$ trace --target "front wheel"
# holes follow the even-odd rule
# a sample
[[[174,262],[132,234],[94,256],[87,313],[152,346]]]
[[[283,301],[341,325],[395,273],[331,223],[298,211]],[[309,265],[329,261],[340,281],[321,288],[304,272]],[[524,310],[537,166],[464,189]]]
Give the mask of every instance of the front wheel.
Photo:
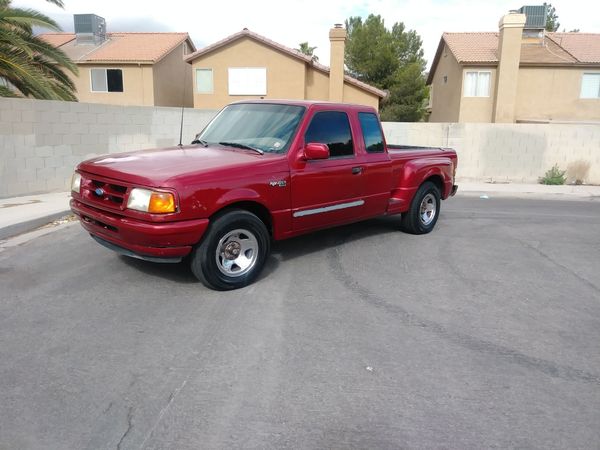
[[[191,261],[191,269],[194,275],[209,288],[220,290],[229,290],[243,287],[253,282],[260,273],[268,256],[270,247],[270,238],[266,226],[260,219],[250,212],[242,210],[232,210],[217,217],[211,224],[205,236],[199,245],[193,251]]]
[[[439,215],[441,203],[441,195],[437,186],[433,183],[428,181],[422,184],[417,191],[407,212],[402,214],[401,224],[404,230],[413,234],[425,234],[431,232],[435,226]]]

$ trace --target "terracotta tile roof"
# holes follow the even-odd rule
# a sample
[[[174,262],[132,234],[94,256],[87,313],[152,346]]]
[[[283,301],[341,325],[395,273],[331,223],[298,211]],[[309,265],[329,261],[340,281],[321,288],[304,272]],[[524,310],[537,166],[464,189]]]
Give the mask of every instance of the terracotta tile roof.
[[[600,34],[588,33],[547,33],[547,36],[558,45],[568,52],[581,63],[600,63]]]
[[[472,63],[493,62],[497,63],[498,32],[475,32],[473,33],[443,33],[442,40],[445,41],[451,51],[459,63]]]
[[[75,33],[45,33],[39,36],[39,37],[46,41],[55,47],[59,47],[75,39]]]
[[[214,51],[230,43],[242,38],[247,37],[295,58],[302,60],[318,70],[327,74],[331,71],[329,67],[313,61],[311,57],[297,50],[285,46],[247,29],[243,29],[242,31],[238,32],[186,56],[185,60],[190,63],[194,60],[204,55]],[[348,83],[374,94],[383,99],[387,94],[386,92],[352,77],[345,75],[344,80]]]
[[[600,63],[600,34],[584,33],[546,33],[543,45],[522,43],[521,63],[562,63],[566,62],[581,63]],[[492,62],[497,63],[498,33],[493,31],[488,33],[443,33],[442,38],[447,44],[459,63],[473,63]]]
[[[580,65],[600,63],[600,34],[584,33],[546,33],[543,45],[534,43],[522,42],[520,64],[529,65]],[[440,57],[446,44],[460,64],[498,65],[498,32],[465,32],[463,33],[443,33],[426,83],[431,84]]]
[[[572,55],[552,40],[546,37],[544,40],[544,45],[533,43],[531,44],[523,43],[521,47],[521,55],[520,60],[521,64],[545,65],[552,64],[573,64],[579,62]]]
[[[94,62],[133,62],[156,63],[187,39],[193,50],[196,50],[187,33],[118,32],[108,33],[106,41],[96,46],[88,45],[77,45],[73,33],[49,33],[39,36],[61,48],[70,58],[79,63]],[[61,40],[61,35],[65,37]],[[72,39],[67,39],[68,35]]]

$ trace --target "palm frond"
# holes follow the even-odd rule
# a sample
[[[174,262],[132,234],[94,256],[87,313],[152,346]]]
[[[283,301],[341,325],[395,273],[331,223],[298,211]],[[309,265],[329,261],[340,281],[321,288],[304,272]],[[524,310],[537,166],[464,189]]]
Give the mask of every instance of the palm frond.
[[[68,73],[78,75],[78,69],[75,63],[61,50],[42,39],[33,35],[32,30],[34,26],[56,30],[60,29],[57,23],[45,15],[31,9],[11,8],[9,0],[0,0],[0,76],[10,84],[0,94],[4,96],[9,95],[9,91],[16,95],[44,99],[51,99],[76,101],[76,88]],[[58,6],[62,6],[62,0],[47,0]]]
[[[63,0],[45,0],[48,2],[60,7],[60,8],[64,8],[64,4]]]
[[[0,8],[0,24],[5,25],[11,25],[31,32],[31,29],[35,26],[48,29],[55,31],[60,31],[61,29],[57,22],[44,14],[31,9],[15,8],[10,7],[8,8]]]
[[[10,97],[15,98],[19,97],[16,92],[15,92],[6,86],[2,85],[0,85],[0,97]]]

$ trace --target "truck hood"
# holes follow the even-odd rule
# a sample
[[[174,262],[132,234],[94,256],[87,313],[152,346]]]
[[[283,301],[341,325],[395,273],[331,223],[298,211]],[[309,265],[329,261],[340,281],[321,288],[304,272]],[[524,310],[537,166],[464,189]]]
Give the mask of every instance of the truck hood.
[[[234,149],[217,145],[206,147],[198,145],[190,145],[138,151],[106,155],[81,162],[77,168],[81,171],[131,183],[154,187],[163,187],[172,186],[177,179],[184,178],[190,175],[198,176],[204,174],[225,171],[230,175],[247,173],[248,166],[252,166],[253,173],[264,166],[268,166],[270,170],[276,170],[273,165],[280,165],[283,155],[269,154],[261,155],[248,150],[240,149]],[[244,168],[241,173],[233,169]]]

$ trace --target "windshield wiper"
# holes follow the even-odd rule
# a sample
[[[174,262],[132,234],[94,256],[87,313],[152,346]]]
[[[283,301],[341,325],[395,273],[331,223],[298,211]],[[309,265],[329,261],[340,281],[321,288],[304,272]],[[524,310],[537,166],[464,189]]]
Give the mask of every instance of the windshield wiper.
[[[206,141],[198,139],[194,139],[191,143],[192,145],[199,144],[203,145],[204,147],[208,147],[209,144]]]
[[[220,145],[226,146],[243,149],[251,150],[256,152],[262,155],[264,154],[264,151],[254,147],[249,146],[245,144],[233,142],[219,142]]]

